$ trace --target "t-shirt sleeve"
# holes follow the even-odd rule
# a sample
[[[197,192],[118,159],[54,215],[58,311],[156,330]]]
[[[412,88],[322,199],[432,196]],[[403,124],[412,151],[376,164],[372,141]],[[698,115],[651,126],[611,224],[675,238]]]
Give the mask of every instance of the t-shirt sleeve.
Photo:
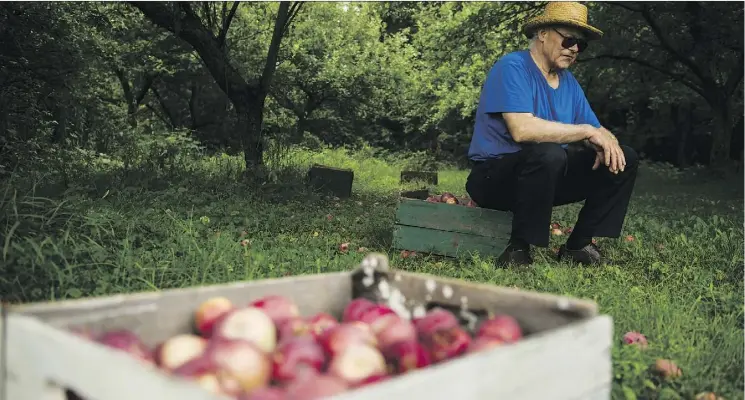
[[[502,61],[496,63],[490,72],[485,84],[484,89],[482,109],[486,113],[521,112],[534,113],[532,94],[527,71],[522,67],[516,63],[511,61]]]
[[[588,124],[594,127],[599,128],[601,125],[596,115],[592,109],[583,90],[577,81],[574,79],[575,91],[575,107],[574,124]]]

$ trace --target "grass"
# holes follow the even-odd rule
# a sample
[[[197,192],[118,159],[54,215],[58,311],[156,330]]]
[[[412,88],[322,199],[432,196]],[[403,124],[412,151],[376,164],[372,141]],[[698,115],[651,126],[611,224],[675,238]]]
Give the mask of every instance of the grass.
[[[701,391],[713,391],[727,399],[743,399],[743,239],[742,176],[715,179],[702,170],[678,172],[670,168],[644,164],[623,232],[636,240],[608,239],[599,241],[611,258],[606,267],[586,268],[555,262],[551,249],[539,250],[533,269],[495,269],[491,260],[472,257],[451,260],[427,257],[402,260],[390,245],[401,161],[376,157],[367,152],[350,153],[328,150],[313,152],[296,150],[288,154],[285,168],[276,175],[280,183],[250,185],[234,179],[241,173],[238,160],[226,156],[206,157],[166,176],[141,176],[136,184],[119,184],[110,162],[98,165],[87,179],[80,178],[61,195],[39,197],[53,192],[39,185],[34,193],[17,189],[30,179],[16,178],[0,198],[2,262],[0,292],[10,302],[47,301],[293,275],[345,270],[357,264],[364,255],[353,251],[342,255],[337,249],[340,243],[388,253],[395,268],[593,299],[614,319],[617,344],[613,351],[615,380],[612,398],[689,399]],[[313,162],[355,169],[354,197],[347,200],[328,199],[303,189],[300,174]],[[683,369],[683,377],[671,382],[657,382],[646,368],[657,358],[671,358]],[[467,170],[442,169],[438,190],[463,194]],[[642,331],[651,343],[646,352],[619,344],[622,334],[631,330]],[[565,226],[572,226],[579,204],[556,208],[553,219]],[[552,237],[552,247],[560,244],[559,238]]]

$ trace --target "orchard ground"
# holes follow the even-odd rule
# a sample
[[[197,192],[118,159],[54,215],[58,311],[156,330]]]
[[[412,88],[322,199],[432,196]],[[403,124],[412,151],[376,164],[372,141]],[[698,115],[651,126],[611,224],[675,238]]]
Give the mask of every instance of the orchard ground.
[[[643,164],[621,239],[599,239],[610,259],[606,266],[587,268],[556,262],[551,249],[538,250],[533,268],[496,269],[492,260],[466,256],[456,260],[422,256],[404,260],[390,246],[398,190],[410,187],[398,185],[403,160],[373,156],[367,150],[350,153],[339,150],[288,151],[281,168],[263,185],[240,183],[240,158],[221,155],[182,163],[166,172],[132,174],[123,179],[114,160],[95,159],[76,169],[77,177],[63,190],[39,176],[17,175],[0,197],[4,265],[0,267],[0,290],[10,302],[55,300],[343,270],[353,267],[365,256],[356,249],[386,252],[396,268],[532,290],[588,298],[600,303],[601,312],[614,317],[616,345],[613,350],[615,381],[613,398],[692,399],[698,392],[713,391],[727,399],[743,399],[743,210],[742,175],[715,176],[700,168],[680,172],[670,167]],[[326,199],[305,189],[301,177],[312,162],[355,169],[354,197],[344,200]],[[682,378],[661,383],[647,370],[657,358],[673,359],[683,370]],[[466,170],[442,169],[437,190],[463,195]],[[646,351],[620,344],[623,333],[634,330],[647,335],[650,345]],[[555,208],[553,220],[564,226],[572,226],[580,204]],[[341,243],[350,242],[350,251],[342,254],[338,249]],[[558,246],[565,237],[552,237],[552,246]],[[26,184],[38,181],[33,194]]]

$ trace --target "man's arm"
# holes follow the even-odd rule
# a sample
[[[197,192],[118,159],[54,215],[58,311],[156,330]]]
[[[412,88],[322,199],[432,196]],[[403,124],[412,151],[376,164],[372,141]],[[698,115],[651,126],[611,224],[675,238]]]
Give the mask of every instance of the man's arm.
[[[562,144],[575,142],[590,138],[596,133],[597,129],[588,124],[567,124],[545,120],[537,117],[530,113],[503,113],[502,115],[509,131],[515,142],[550,142]]]

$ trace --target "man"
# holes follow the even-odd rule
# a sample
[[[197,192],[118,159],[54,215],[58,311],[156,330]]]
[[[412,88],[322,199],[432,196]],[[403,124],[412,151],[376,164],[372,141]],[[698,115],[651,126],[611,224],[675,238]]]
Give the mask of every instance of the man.
[[[476,115],[475,129],[468,154],[474,165],[466,183],[466,191],[480,207],[513,212],[511,237],[508,247],[498,259],[498,263],[532,264],[530,246],[548,247],[552,207],[586,200],[572,233],[559,252],[559,258],[586,264],[599,264],[602,260],[600,249],[593,242],[593,237],[619,237],[622,228],[636,176],[638,158],[634,150],[619,143],[613,134],[601,126],[576,79],[567,69],[587,46],[589,40],[600,39],[602,31],[587,24],[587,7],[575,2],[556,2],[547,4],[543,14],[527,22],[522,31],[531,41],[528,49],[507,54],[495,63],[485,81]]]

